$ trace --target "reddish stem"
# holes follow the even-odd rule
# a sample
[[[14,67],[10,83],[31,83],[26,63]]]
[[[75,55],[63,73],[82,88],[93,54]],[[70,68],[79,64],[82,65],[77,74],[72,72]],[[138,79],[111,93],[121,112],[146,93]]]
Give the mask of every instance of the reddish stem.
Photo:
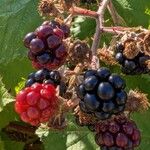
[[[69,10],[72,15],[80,15],[92,18],[96,19],[98,16],[96,12],[94,11],[93,11],[86,9],[74,6],[69,9]]]

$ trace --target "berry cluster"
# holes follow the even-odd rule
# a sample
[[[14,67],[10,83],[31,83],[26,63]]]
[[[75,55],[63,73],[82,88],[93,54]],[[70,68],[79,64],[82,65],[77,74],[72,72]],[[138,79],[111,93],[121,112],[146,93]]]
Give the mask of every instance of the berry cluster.
[[[125,47],[122,43],[118,43],[116,47],[115,58],[117,61],[122,67],[122,72],[126,74],[132,75],[141,74],[145,74],[150,72],[150,71],[147,66],[146,62],[149,60],[150,60],[150,56],[146,55],[143,53],[137,50],[137,51],[133,49],[132,52],[127,55],[127,53],[125,51]],[[133,58],[132,56],[133,54]]]
[[[70,32],[69,27],[63,24],[61,24],[55,21],[50,21],[52,22],[45,21],[44,23],[33,32],[27,34],[24,39],[24,45],[29,49],[28,54],[29,59],[32,61],[32,64],[34,68],[38,69],[45,68],[49,69],[53,69],[57,68],[63,64],[66,58],[67,54],[67,48],[63,40],[64,39],[68,37]]]
[[[41,123],[47,122],[51,116],[52,117],[54,115],[58,108],[58,100],[56,96],[56,91],[54,86],[50,84],[42,84],[36,83],[29,87],[28,87],[18,93],[16,97],[15,108],[16,112],[21,116],[21,118],[24,122],[29,123],[34,126],[37,126]]]
[[[109,121],[96,124],[96,134],[95,138],[96,142],[101,148],[101,150],[134,150],[135,147],[139,146],[141,138],[140,132],[135,123],[132,121],[126,118],[118,117],[120,118],[116,118],[113,120]]]
[[[32,84],[36,83],[40,83],[51,84],[55,86],[55,87],[60,84],[61,80],[61,77],[59,72],[57,71],[50,71],[47,69],[40,69],[42,70],[38,70],[37,72],[30,73],[28,77],[28,79],[25,84],[26,87],[30,87]]]
[[[78,86],[77,93],[78,96],[81,100],[79,105],[81,110],[82,111],[86,113],[94,114],[96,118],[102,120],[110,118],[112,114],[118,114],[124,111],[125,106],[127,99],[127,94],[124,90],[125,86],[125,82],[119,75],[115,74],[111,74],[110,70],[107,68],[104,67],[97,70],[88,70],[85,74],[83,83]]]

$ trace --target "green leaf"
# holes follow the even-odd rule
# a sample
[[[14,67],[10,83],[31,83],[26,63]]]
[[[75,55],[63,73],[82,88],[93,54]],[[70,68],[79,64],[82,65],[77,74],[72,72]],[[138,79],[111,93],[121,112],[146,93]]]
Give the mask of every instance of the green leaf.
[[[34,71],[33,70],[31,64],[27,58],[21,59],[21,60],[18,58],[16,59],[12,62],[8,63],[7,65],[3,64],[0,67],[0,71],[3,78],[3,82],[6,86],[7,89],[11,91],[11,94],[12,92],[14,96],[15,94],[15,88],[20,81],[21,78],[25,78],[26,79],[29,73]]]
[[[20,91],[24,88],[26,80],[27,79],[22,78],[22,79],[15,88],[16,95],[17,93],[18,95],[19,91]]]
[[[18,116],[15,112],[14,107],[14,103],[13,102],[8,104],[3,108],[3,110],[4,111],[0,112],[0,130],[5,127],[5,126],[9,124],[9,122],[14,121],[18,121],[18,119],[19,121]]]
[[[19,57],[21,60],[25,55],[26,57],[26,49],[24,48],[22,40],[27,32],[34,31],[35,28],[39,23],[41,19],[40,18],[37,11],[37,5],[38,1],[36,0],[1,0],[0,3],[0,34],[1,32],[0,41],[0,54],[1,60],[0,58],[0,63],[5,63],[5,64],[12,61],[16,58]]]
[[[22,143],[17,142],[13,141],[5,141],[3,142],[4,144],[4,150],[15,150],[13,149],[19,150],[23,150],[24,144]]]
[[[39,0],[0,0],[0,36],[0,67],[0,74],[3,78],[3,82],[6,84],[6,88],[12,91],[13,95],[15,92],[14,88],[20,80],[21,76],[26,78],[27,75],[32,69],[31,63],[27,59],[27,50],[23,45],[23,39],[26,34],[33,31],[40,25],[42,20],[41,19],[38,13],[37,8]]]
[[[150,2],[146,0],[115,0],[114,3],[119,13],[125,20],[128,26],[142,26],[146,28],[148,28],[150,19],[149,14],[145,13],[148,11],[145,11],[150,9]]]
[[[96,23],[95,25],[95,20],[91,19],[88,19],[84,17],[80,16],[76,17],[72,25],[72,28],[71,28],[73,36],[76,37],[81,38],[79,39],[84,40],[86,38],[90,38],[92,35],[93,37],[93,35],[95,31],[95,27]]]
[[[68,127],[66,130],[62,131],[51,131],[47,128],[43,128],[45,127],[43,126],[36,131],[36,133],[42,140],[44,142],[45,150],[53,149],[62,150],[78,150],[76,149],[85,150],[95,150],[97,149],[97,145],[95,143],[94,138],[94,134],[91,132],[86,128],[80,128],[74,123],[72,119],[67,121],[69,121]]]
[[[0,139],[0,150],[5,150],[4,147],[4,143],[1,139],[1,136]]]
[[[150,114],[150,110],[146,112],[141,114],[137,113],[133,114],[133,117],[137,124],[142,134],[142,138],[140,148],[139,146],[139,150],[145,150],[149,149],[150,141],[150,133],[149,135],[150,131],[149,125],[150,123],[149,118]]]
[[[0,113],[6,105],[11,102],[14,101],[13,97],[9,94],[2,81],[2,79],[0,76]]]

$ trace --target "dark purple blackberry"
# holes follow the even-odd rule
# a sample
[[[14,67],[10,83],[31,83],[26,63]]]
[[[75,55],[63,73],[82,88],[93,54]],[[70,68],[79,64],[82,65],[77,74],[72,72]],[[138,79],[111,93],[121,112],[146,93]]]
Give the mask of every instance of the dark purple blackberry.
[[[44,53],[42,54],[37,56],[37,59],[40,64],[45,64],[49,62],[50,61],[52,61],[52,59],[49,53]]]
[[[100,149],[107,150],[132,150],[137,147],[139,146],[141,138],[139,129],[135,126],[135,123],[127,118],[123,118],[119,118],[120,122],[119,122],[118,122],[114,119],[110,121],[102,122],[98,123],[94,126],[96,126],[95,133],[96,131],[95,139],[96,143],[102,148]],[[122,122],[121,124],[122,120],[123,119],[123,124]]]
[[[53,30],[52,27],[51,27],[48,25],[43,25],[39,27],[36,29],[36,33],[38,37],[38,38],[43,39],[47,38],[48,37],[53,34]]]
[[[35,37],[36,39],[36,34],[33,32],[29,33],[28,33],[25,37],[23,41],[24,42],[24,46],[28,48],[30,48],[30,43]]]
[[[104,120],[109,118],[114,114],[118,114],[124,111],[126,102],[127,100],[127,95],[125,91],[124,92],[125,85],[126,87],[125,82],[119,75],[115,74],[111,74],[110,70],[107,68],[104,67],[97,70],[92,70],[85,72],[84,76],[84,80],[83,83],[78,86],[77,90],[77,94],[78,96],[81,100],[80,107],[81,111],[90,113],[94,115],[95,115],[96,118],[100,120]]]
[[[64,24],[60,24],[59,22],[55,21],[50,21],[52,22],[46,21],[33,32],[26,35],[24,39],[24,43],[25,47],[29,48],[28,57],[32,62],[32,66],[36,69],[39,69],[46,68],[50,70],[52,69],[56,69],[63,65],[65,61],[68,54],[67,49],[66,43],[62,40],[68,37],[70,33],[70,30],[68,26]]]
[[[44,42],[40,39],[37,38],[33,39],[30,43],[30,48],[32,52],[32,53],[37,54],[43,50],[44,50]]]

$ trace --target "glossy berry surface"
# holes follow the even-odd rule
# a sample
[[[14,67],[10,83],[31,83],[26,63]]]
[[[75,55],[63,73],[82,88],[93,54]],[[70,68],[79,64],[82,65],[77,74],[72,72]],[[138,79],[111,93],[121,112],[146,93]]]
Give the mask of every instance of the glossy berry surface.
[[[23,41],[25,46],[25,47],[30,48],[30,43],[34,38],[35,40],[36,36],[34,32],[30,32],[32,33],[29,33],[25,36]]]
[[[109,150],[133,150],[139,146],[141,139],[141,137],[140,132],[135,123],[131,120],[125,117],[121,116],[120,115],[117,119],[115,118],[111,120],[105,122],[97,123],[95,126],[96,133],[95,140],[97,144],[102,148],[100,149]]]
[[[122,71],[124,74],[131,75],[146,74],[150,72],[150,71],[147,66],[146,63],[146,61],[150,60],[150,56],[143,54],[145,53],[139,52],[139,54],[138,55],[131,59],[127,58],[124,53],[124,49],[125,49],[124,45],[122,43],[118,43],[116,46],[115,54],[114,56],[117,62],[121,65]]]
[[[24,39],[24,45],[29,49],[28,56],[32,63],[32,65],[35,69],[39,69],[46,68],[50,70],[59,68],[65,62],[68,52],[67,54],[67,49],[66,45],[63,40],[69,36],[70,32],[70,30],[68,26],[64,24],[61,24],[55,21],[48,22],[46,21],[33,32],[27,34]]]
[[[50,71],[47,69],[40,69],[42,70],[38,70],[37,72],[30,73],[27,80],[25,84],[26,87],[30,87],[32,84],[36,83],[40,83],[51,84],[55,86],[55,87],[61,83],[61,76],[59,72],[57,71]]]
[[[31,87],[28,87],[19,92],[16,97],[15,108],[16,111],[20,116],[22,120],[23,121],[30,124],[34,126],[38,126],[41,123],[47,122],[53,116],[57,110],[58,106],[58,100],[56,96],[56,91],[54,86],[50,84],[49,85],[45,84],[34,83]]]
[[[85,72],[84,77],[83,83],[79,85],[77,89],[77,94],[81,101],[79,106],[80,106],[81,111],[95,115],[96,118],[100,120],[104,120],[109,118],[114,114],[118,114],[124,111],[127,99],[127,94],[124,89],[126,85],[125,86],[125,82],[119,75],[115,74],[111,74],[110,70],[107,68],[103,67],[97,70],[89,70]]]

